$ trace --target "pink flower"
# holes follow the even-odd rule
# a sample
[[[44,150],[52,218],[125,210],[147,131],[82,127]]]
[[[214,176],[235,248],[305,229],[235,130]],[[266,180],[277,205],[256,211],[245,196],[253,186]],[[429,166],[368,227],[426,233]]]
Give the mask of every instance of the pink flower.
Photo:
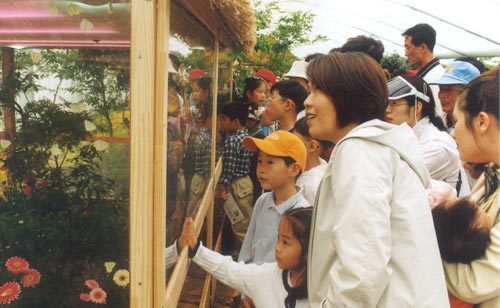
[[[97,281],[92,279],[89,279],[85,281],[85,285],[89,288],[91,289],[95,289],[100,287]]]
[[[22,278],[22,283],[23,287],[32,287],[38,284],[39,284],[41,277],[40,272],[35,269],[27,269],[24,273],[23,277]]]
[[[91,301],[91,299],[90,295],[86,293],[82,293],[81,295],[80,293],[80,300],[87,302]]]
[[[8,282],[6,283],[0,287],[0,304],[10,304],[10,303],[18,298],[21,291],[21,289],[20,285],[16,282]]]
[[[29,263],[24,259],[20,257],[15,256],[10,258],[6,261],[6,266],[7,270],[15,274],[24,273],[29,267]]]
[[[103,289],[99,288],[94,288],[96,289],[92,289],[89,294],[90,296],[90,300],[94,303],[101,304],[105,304],[106,302],[107,295],[105,291]]]

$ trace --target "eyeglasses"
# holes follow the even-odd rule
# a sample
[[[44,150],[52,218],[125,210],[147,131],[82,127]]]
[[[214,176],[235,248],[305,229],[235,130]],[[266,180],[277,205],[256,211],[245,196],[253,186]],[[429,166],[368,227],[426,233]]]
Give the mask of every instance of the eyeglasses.
[[[430,99],[426,92],[426,86],[424,83],[424,93],[419,91],[411,84],[407,80],[400,76],[397,76],[388,82],[387,87],[388,85],[389,100],[397,100],[406,97],[411,96],[415,96],[419,98],[423,101],[429,103]]]

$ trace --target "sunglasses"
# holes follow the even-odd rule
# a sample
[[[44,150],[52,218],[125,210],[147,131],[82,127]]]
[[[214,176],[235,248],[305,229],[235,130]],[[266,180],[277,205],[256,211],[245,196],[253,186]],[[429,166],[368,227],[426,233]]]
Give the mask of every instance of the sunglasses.
[[[419,98],[423,101],[429,103],[430,101],[430,97],[426,95],[426,86],[424,83],[424,93],[419,91],[411,84],[407,80],[400,76],[397,76],[388,82],[387,87],[388,85],[389,100],[397,100],[405,97],[412,96]]]

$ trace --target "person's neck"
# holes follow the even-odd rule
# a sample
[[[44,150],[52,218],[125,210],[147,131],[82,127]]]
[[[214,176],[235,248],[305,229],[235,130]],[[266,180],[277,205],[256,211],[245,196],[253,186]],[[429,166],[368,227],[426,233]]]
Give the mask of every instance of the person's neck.
[[[335,144],[337,143],[343,138],[352,130],[359,125],[361,125],[358,123],[351,123],[346,126],[337,130],[335,134],[329,141],[333,142]]]
[[[435,58],[435,55],[432,53],[429,53],[425,54],[422,61],[420,66],[419,67],[421,68],[425,66]]]
[[[307,267],[303,267],[298,269],[293,269],[289,270],[290,276],[291,287],[296,287],[300,284],[301,280],[302,279],[306,279],[305,275],[304,275],[306,268]]]
[[[285,202],[291,197],[297,193],[297,190],[294,182],[289,182],[279,187],[275,188],[272,190],[275,204],[277,206]]]
[[[280,130],[287,130],[287,131],[291,130],[294,126],[297,119],[296,115],[294,114],[286,114],[283,118],[279,120],[279,126]]]
[[[308,153],[306,163],[305,171],[307,171],[311,169],[320,165],[320,159],[318,155],[310,153]]]

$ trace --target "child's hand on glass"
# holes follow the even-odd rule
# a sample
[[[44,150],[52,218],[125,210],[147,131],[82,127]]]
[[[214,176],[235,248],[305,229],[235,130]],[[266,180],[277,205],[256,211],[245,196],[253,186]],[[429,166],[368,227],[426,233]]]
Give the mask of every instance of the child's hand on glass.
[[[183,226],[182,233],[178,241],[179,247],[181,249],[182,249],[187,245],[188,245],[190,249],[194,249],[197,243],[197,238],[195,234],[193,218],[189,217],[185,220],[185,222]]]

